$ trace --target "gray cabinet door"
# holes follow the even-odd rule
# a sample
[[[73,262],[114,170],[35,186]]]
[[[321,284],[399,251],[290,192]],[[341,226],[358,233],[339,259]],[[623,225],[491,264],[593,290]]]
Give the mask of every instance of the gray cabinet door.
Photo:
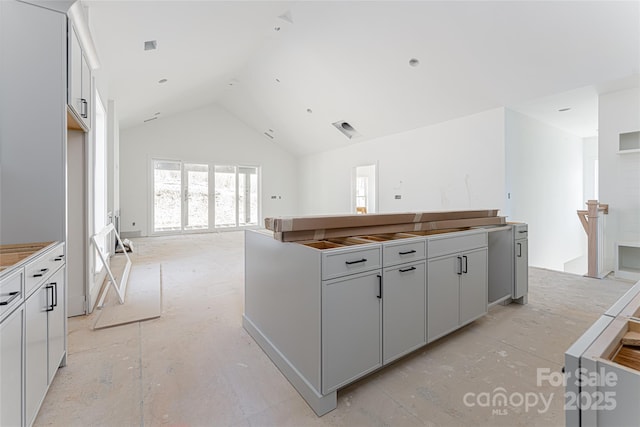
[[[487,249],[482,249],[477,251],[462,253],[463,274],[460,277],[460,298],[459,325],[463,325],[487,313],[487,302],[488,298],[487,279]]]
[[[25,338],[26,345],[25,349],[26,359],[25,367],[26,415],[26,425],[31,425],[35,417],[48,386],[48,370],[47,366],[48,360],[47,338],[48,332],[47,318],[50,295],[50,290],[45,284],[37,289],[26,301]]]
[[[417,263],[386,269],[383,276],[383,363],[385,364],[421,346],[426,343],[426,262],[422,261]]]
[[[50,291],[51,295],[49,298],[55,295],[54,301],[50,301],[53,306],[53,310],[48,312],[48,382],[51,382],[59,366],[65,351],[65,312],[64,308],[65,300],[65,279],[64,275],[65,269],[61,267],[52,277],[48,282],[50,286],[55,287]]]
[[[528,293],[528,239],[519,239],[515,241],[515,274],[514,295],[514,299],[520,298]]]
[[[459,316],[459,274],[461,271],[461,256],[453,256],[433,259],[428,261],[427,278],[427,341],[430,342],[458,328]]]
[[[326,394],[372,371],[381,366],[381,298],[379,298],[381,270],[376,271],[322,283],[322,393]]]
[[[22,418],[22,394],[23,386],[22,382],[23,344],[23,307],[20,307],[0,324],[0,371],[0,425],[5,426],[18,426],[23,425]]]
[[[81,113],[83,109],[82,100],[83,80],[82,82],[83,59],[81,47],[74,28],[70,26],[69,35],[68,33],[69,41],[68,82],[69,91],[68,94],[68,104],[74,111],[78,117],[81,117]]]

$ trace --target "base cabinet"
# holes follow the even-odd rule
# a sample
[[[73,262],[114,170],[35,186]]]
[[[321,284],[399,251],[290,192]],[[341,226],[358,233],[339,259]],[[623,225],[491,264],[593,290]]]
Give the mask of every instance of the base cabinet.
[[[488,313],[488,266],[487,233],[457,237],[456,246],[469,250],[444,255],[440,255],[456,248],[445,239],[430,242],[429,253],[437,256],[428,259],[427,288],[427,341],[431,342]]]
[[[20,289],[28,289],[26,296],[11,313],[5,313],[0,325],[0,426],[28,426],[32,425],[59,366],[65,365],[66,357],[66,329],[64,244],[51,245],[40,254],[2,272],[0,284],[11,283],[14,277],[21,278]]]
[[[487,313],[488,287],[487,231],[478,229],[434,236],[404,233],[388,234],[350,239],[287,243],[276,241],[270,233],[250,230],[245,232],[245,309],[243,325],[317,414],[321,416],[335,408],[339,389],[380,368]]]
[[[528,239],[515,239],[515,266],[514,289],[514,299],[524,298],[528,293]]]
[[[24,308],[22,305],[0,323],[0,335],[1,339],[0,356],[0,426],[18,426],[23,425],[22,412],[23,381],[22,380],[24,347],[23,337],[24,323]]]
[[[383,364],[386,364],[426,344],[426,261],[384,269],[383,294]]]
[[[25,305],[26,319],[25,339],[26,345],[25,381],[26,396],[25,407],[27,425],[32,424],[46,392],[48,384],[48,351],[47,342],[48,328],[47,321],[48,317],[47,302],[50,292],[43,283],[27,300]]]
[[[382,338],[381,333],[382,316],[381,283],[381,271],[377,271],[326,282],[322,285],[322,387],[323,394],[329,393],[380,367]]]

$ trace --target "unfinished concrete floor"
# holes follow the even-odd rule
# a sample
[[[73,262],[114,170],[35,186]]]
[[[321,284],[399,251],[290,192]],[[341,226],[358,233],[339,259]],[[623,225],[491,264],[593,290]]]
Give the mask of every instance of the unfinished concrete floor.
[[[632,283],[609,279],[597,280],[534,268],[530,269],[529,305],[494,306],[487,316],[453,334],[427,346],[339,392],[337,409],[319,419],[241,326],[243,307],[243,232],[135,239],[135,263],[162,263],[163,309],[162,318],[99,330],[91,330],[96,315],[68,319],[68,365],[59,370],[34,425],[85,426],[179,425],[184,426],[415,426],[422,425],[437,426],[564,426],[563,387],[537,383],[537,368],[561,372],[564,352]],[[494,396],[501,391],[513,399],[507,407],[484,407],[482,397]],[[519,403],[519,396],[533,398],[534,394],[540,401],[529,409]]]

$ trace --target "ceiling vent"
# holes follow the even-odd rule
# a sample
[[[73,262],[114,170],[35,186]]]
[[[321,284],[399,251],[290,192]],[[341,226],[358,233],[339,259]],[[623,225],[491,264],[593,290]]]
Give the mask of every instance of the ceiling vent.
[[[144,50],[147,51],[152,50],[156,50],[157,48],[157,42],[156,40],[153,40],[149,41],[145,41],[144,44]]]
[[[357,137],[361,136],[360,135],[348,122],[344,121],[338,121],[331,124],[335,127],[348,138],[351,139]]]

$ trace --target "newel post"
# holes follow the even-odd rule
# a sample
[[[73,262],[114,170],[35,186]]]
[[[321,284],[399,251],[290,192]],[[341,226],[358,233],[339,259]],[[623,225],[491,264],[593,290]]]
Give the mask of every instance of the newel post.
[[[603,271],[604,257],[604,215],[608,213],[608,204],[601,204],[596,200],[587,200],[587,210],[578,210],[577,213],[588,238],[588,271],[586,276],[594,278],[601,278],[606,276],[607,272]]]

